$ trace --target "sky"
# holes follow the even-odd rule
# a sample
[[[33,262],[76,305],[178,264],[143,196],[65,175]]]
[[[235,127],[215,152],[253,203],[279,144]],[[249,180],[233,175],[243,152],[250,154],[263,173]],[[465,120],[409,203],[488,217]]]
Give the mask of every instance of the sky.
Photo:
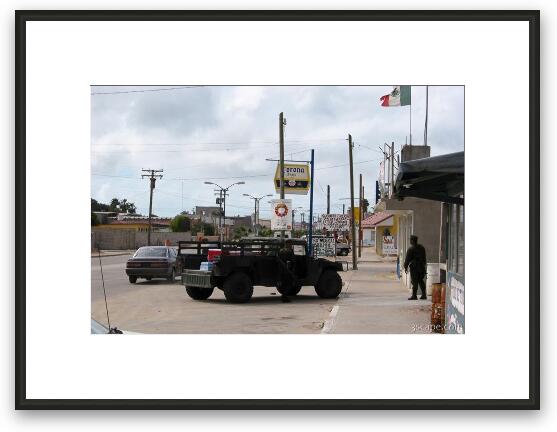
[[[112,198],[126,199],[136,204],[139,213],[148,215],[149,195],[149,180],[141,178],[142,169],[163,169],[163,179],[157,180],[153,201],[153,214],[172,217],[184,210],[191,210],[196,206],[215,205],[214,187],[203,183],[208,180],[225,187],[241,180],[246,184],[231,187],[227,204],[227,216],[252,214],[254,201],[242,194],[257,196],[272,194],[277,198],[273,183],[276,163],[265,159],[279,159],[279,113],[283,112],[287,122],[285,129],[285,159],[310,160],[310,148],[315,150],[314,214],[326,213],[326,186],[331,186],[331,213],[342,213],[342,203],[348,208],[350,192],[347,136],[351,133],[354,143],[353,151],[355,190],[357,195],[359,177],[362,173],[366,198],[373,204],[375,197],[375,183],[383,157],[379,147],[394,141],[396,153],[410,138],[410,107],[380,107],[380,97],[392,91],[392,86],[176,86],[91,86],[91,197],[100,202],[109,203]],[[429,86],[428,111],[428,140],[432,156],[464,150],[464,86]],[[412,145],[423,145],[426,86],[412,86]],[[309,213],[309,195],[286,195],[300,212]],[[270,205],[265,197],[261,202],[260,218],[270,217]]]

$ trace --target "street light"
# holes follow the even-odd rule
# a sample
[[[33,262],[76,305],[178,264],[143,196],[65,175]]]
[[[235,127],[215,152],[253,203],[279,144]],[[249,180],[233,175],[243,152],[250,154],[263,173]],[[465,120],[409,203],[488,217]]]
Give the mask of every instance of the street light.
[[[243,196],[246,196],[254,200],[254,206],[255,204],[254,213],[254,230],[258,236],[258,232],[257,225],[259,221],[259,204],[260,200],[264,198],[274,196],[271,194],[269,194],[258,197],[253,196],[249,194],[244,193]]]
[[[246,183],[243,181],[233,183],[226,187],[221,186],[216,183],[208,181],[205,181],[204,184],[217,186],[216,187],[220,190],[220,194],[219,207],[221,202],[223,203],[223,208],[222,212],[223,216],[224,224],[226,227],[226,198],[228,191],[232,186],[237,185],[242,185]],[[222,228],[220,233],[221,239],[222,242]]]
[[[294,232],[295,224],[295,212],[298,210],[303,210],[305,209],[301,206],[299,206],[297,207],[292,209],[292,221],[293,219],[292,226]],[[300,229],[302,229],[302,227],[300,224]],[[300,223],[301,225],[301,221],[300,219]]]

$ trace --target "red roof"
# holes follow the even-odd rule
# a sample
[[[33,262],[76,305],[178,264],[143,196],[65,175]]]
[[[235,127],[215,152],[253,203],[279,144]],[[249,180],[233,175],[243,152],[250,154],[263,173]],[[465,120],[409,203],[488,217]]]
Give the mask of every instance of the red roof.
[[[365,228],[373,228],[379,223],[389,218],[393,215],[392,213],[384,212],[378,212],[380,213],[375,213],[369,216],[362,221],[362,227]]]

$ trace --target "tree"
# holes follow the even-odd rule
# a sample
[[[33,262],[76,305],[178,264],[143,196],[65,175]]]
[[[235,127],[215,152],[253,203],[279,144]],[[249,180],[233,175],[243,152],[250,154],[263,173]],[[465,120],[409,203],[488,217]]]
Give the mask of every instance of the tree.
[[[121,213],[136,213],[137,210],[135,204],[127,201],[125,198],[121,200],[117,198],[113,198],[108,206],[108,208],[106,211]]]
[[[113,198],[110,203],[109,206],[109,211],[114,212],[118,212],[119,208],[118,209],[119,204],[119,200],[117,198]]]
[[[363,211],[362,215],[363,215],[368,212],[369,204],[369,202],[366,198],[362,199],[362,203],[361,204]]]
[[[136,213],[136,207],[134,203],[128,202],[125,198],[120,201],[119,206],[118,206],[121,211],[121,212],[130,213]]]
[[[271,237],[273,233],[270,228],[262,227],[259,231],[259,236],[264,237]]]
[[[91,212],[91,226],[95,226],[99,224],[99,221],[97,215],[95,213]]]
[[[106,204],[101,203],[97,202],[98,201],[92,198],[91,199],[91,211],[109,211],[109,206]]]
[[[170,227],[173,232],[185,232],[190,231],[191,227],[191,219],[186,216],[182,215],[178,215],[174,217],[170,223]]]
[[[239,239],[245,237],[248,233],[248,231],[246,227],[245,226],[241,226],[234,229],[234,239]]]
[[[215,234],[215,230],[213,225],[208,223],[204,223],[204,231],[205,235],[210,236],[216,235]]]
[[[206,223],[198,219],[193,221],[191,227],[192,235],[197,235],[198,233],[202,233],[203,235],[210,236],[214,235],[215,229],[214,231],[214,227],[212,224]]]

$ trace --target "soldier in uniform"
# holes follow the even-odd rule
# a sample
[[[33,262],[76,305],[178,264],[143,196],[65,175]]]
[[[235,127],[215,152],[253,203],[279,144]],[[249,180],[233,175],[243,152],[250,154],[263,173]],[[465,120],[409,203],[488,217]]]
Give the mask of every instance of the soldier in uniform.
[[[281,271],[281,299],[283,303],[290,303],[291,301],[288,296],[288,288],[286,287],[293,285],[294,281],[293,282],[292,277],[289,273],[293,271],[293,267],[295,256],[292,245],[291,243],[285,242],[283,246],[279,251],[279,257],[284,264],[284,266]]]
[[[410,271],[412,287],[412,296],[407,300],[417,300],[418,284],[421,289],[422,294],[420,299],[427,299],[425,282],[424,278],[426,274],[426,252],[424,247],[418,243],[418,237],[413,234],[410,238],[411,245],[406,254],[404,265],[405,272],[408,273],[408,267],[410,267]]]

